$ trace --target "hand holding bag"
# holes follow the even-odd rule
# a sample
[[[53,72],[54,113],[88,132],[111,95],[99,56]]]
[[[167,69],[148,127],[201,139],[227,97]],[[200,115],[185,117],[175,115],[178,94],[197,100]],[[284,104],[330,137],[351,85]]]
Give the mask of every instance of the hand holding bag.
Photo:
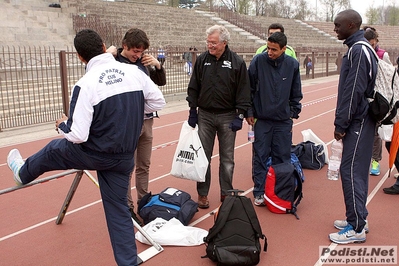
[[[198,134],[198,124],[194,129],[189,125],[187,121],[185,121],[182,126],[181,130],[178,144],[173,158],[172,167],[170,174],[176,177],[201,182],[205,182],[205,176],[209,163],[207,159]]]

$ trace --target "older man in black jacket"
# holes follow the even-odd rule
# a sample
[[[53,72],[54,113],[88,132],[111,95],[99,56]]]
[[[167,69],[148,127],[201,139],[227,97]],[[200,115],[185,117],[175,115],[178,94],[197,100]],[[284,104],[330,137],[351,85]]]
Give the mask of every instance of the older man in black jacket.
[[[196,60],[191,78],[188,87],[188,94],[187,99],[190,107],[188,123],[194,128],[198,122],[199,135],[208,160],[210,163],[216,134],[219,142],[220,163],[219,172],[220,194],[220,200],[223,201],[229,190],[233,189],[232,182],[234,167],[234,149],[236,132],[242,128],[244,114],[250,106],[250,92],[249,83],[246,65],[242,58],[230,50],[228,46],[230,35],[228,31],[224,26],[214,25],[206,30],[207,38],[206,43],[208,47],[208,51],[200,55]],[[199,208],[209,208],[208,194],[211,180],[210,165],[206,174],[206,181],[201,183],[197,183],[198,200]]]

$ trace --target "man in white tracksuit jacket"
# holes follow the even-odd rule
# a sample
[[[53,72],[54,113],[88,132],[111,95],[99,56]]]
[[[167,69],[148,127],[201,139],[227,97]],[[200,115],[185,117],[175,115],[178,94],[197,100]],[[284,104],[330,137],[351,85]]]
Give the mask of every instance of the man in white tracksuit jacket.
[[[14,174],[14,179],[17,184],[27,184],[46,172],[54,170],[79,169],[97,170],[97,174],[108,228],[115,259],[118,265],[137,265],[137,252],[133,224],[127,202],[127,192],[129,188],[129,178],[134,166],[134,155],[141,130],[145,113],[149,113],[161,110],[165,104],[162,93],[146,74],[135,66],[117,62],[111,54],[105,52],[105,46],[97,33],[91,30],[83,30],[75,36],[74,44],[80,58],[87,66],[86,73],[74,86],[70,102],[69,117],[64,116],[56,122],[57,131],[65,138],[53,140],[37,153],[31,156],[24,162],[18,150],[14,149],[10,151],[7,161]]]

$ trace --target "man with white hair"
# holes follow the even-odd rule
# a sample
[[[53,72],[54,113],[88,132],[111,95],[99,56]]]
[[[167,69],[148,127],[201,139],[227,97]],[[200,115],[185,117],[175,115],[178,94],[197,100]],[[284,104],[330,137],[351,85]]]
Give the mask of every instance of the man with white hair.
[[[207,29],[206,34],[207,36],[206,43],[208,50],[200,55],[195,62],[192,75],[188,87],[188,95],[186,99],[190,108],[188,122],[190,126],[194,128],[198,123],[199,136],[208,160],[210,162],[214,145],[216,134],[219,142],[220,165],[219,170],[220,198],[222,202],[228,193],[228,190],[233,189],[232,182],[234,167],[234,151],[236,132],[242,128],[244,113],[251,107],[249,80],[246,65],[243,59],[229,49],[228,44],[230,38],[230,34],[224,26],[215,25]],[[199,208],[209,208],[209,201],[207,196],[210,188],[211,176],[209,164],[205,182],[197,182],[198,202]]]

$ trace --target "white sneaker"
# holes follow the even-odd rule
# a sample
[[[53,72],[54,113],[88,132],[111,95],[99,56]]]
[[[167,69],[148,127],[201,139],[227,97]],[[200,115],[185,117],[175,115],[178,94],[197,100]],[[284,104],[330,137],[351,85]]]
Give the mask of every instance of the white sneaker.
[[[15,181],[17,185],[23,185],[19,175],[19,172],[24,163],[23,159],[20,153],[17,149],[12,149],[9,153],[7,159],[7,163],[9,167],[13,173],[14,181]]]
[[[364,243],[366,240],[366,236],[365,229],[364,229],[359,233],[358,233],[354,230],[353,229],[352,225],[348,224],[344,229],[336,233],[333,233],[329,234],[329,239],[333,242],[339,244],[361,243]]]
[[[348,222],[345,220],[335,220],[334,223],[334,227],[339,230],[343,230],[346,226],[347,228]],[[366,223],[364,227],[365,233],[369,233],[369,227],[368,222],[366,219]]]
[[[395,173],[397,174],[394,174],[394,178],[397,179],[398,179],[399,175],[399,173]]]
[[[258,195],[260,196],[255,196],[254,203],[254,205],[259,206],[265,206],[265,202],[264,197],[263,195]]]

